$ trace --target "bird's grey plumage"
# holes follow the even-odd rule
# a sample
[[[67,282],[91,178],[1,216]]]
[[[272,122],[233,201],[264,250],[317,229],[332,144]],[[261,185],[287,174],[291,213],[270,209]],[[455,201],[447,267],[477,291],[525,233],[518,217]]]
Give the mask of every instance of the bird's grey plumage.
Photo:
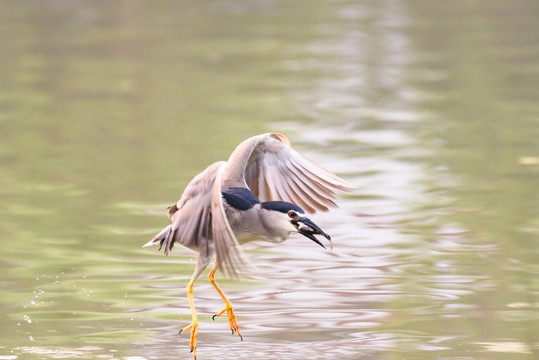
[[[352,186],[330,172],[308,160],[291,148],[289,140],[283,135],[274,133],[255,136],[244,141],[237,147],[226,162],[218,162],[211,165],[189,183],[179,201],[168,209],[172,223],[152,239],[147,245],[158,243],[165,246],[165,254],[169,252],[175,242],[200,252],[201,256],[211,257],[215,254],[218,267],[234,276],[238,265],[246,262],[238,241],[238,226],[231,226],[228,216],[233,212],[226,212],[222,194],[223,189],[238,188],[247,188],[262,202],[277,200],[286,201],[301,206],[308,212],[324,211],[336,206],[336,198],[335,191],[350,191]],[[259,210],[261,205],[255,205]]]

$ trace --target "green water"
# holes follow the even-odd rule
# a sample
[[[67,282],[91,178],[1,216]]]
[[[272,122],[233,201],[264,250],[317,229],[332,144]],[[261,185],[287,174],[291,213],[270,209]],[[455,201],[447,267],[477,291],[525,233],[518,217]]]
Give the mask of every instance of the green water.
[[[269,131],[285,132],[298,150],[359,187],[355,193],[339,197],[341,208],[314,218],[332,236],[335,248],[328,252],[295,235],[284,244],[248,244],[248,256],[257,266],[253,279],[240,282],[217,278],[235,306],[244,341],[230,335],[225,319],[210,320],[223,305],[203,275],[194,290],[200,319],[198,359],[539,359],[539,42],[538,1],[484,1],[438,2],[416,1],[149,1],[0,1],[0,323],[0,359],[189,359],[188,336],[177,337],[177,331],[191,321],[185,286],[194,268],[194,254],[178,248],[167,258],[142,245],[168,223],[164,208],[177,200],[188,181],[213,161],[226,159],[236,144],[252,135]]]

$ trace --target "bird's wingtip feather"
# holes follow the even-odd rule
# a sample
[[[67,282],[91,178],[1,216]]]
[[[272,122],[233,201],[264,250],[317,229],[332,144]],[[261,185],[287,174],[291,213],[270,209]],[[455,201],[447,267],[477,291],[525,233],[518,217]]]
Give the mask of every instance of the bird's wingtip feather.
[[[142,246],[143,248],[151,246],[156,244],[156,241],[155,243],[153,238],[151,241],[150,239],[150,241],[146,243]]]

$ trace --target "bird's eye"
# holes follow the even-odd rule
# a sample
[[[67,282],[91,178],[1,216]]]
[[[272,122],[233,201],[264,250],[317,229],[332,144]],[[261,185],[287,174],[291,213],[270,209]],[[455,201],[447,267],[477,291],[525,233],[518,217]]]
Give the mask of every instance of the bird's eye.
[[[292,218],[292,219],[297,217],[297,213],[296,213],[293,211],[289,211],[288,214],[289,217]]]

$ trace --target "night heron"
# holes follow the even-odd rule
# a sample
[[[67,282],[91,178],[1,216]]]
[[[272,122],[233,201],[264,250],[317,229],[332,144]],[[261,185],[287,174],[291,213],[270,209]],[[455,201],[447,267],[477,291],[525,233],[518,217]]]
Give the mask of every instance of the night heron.
[[[272,133],[251,137],[240,144],[231,155],[227,162],[221,161],[211,165],[191,180],[177,203],[169,207],[168,214],[172,224],[167,226],[150,241],[145,246],[159,243],[166,256],[176,242],[199,253],[195,270],[186,287],[192,315],[192,323],[180,330],[180,334],[191,329],[190,349],[195,359],[198,322],[193,295],[194,282],[215,256],[214,264],[208,276],[209,281],[220,295],[226,306],[214,315],[213,319],[227,313],[230,329],[242,339],[231,303],[215,281],[215,273],[217,269],[234,276],[238,266],[247,262],[239,245],[254,240],[281,242],[287,239],[291,233],[298,232],[323,247],[325,247],[314,235],[321,235],[331,243],[331,238],[304,214],[324,211],[336,206],[335,191],[350,191],[352,186],[332,173],[311,162],[292,149],[289,141],[284,135]]]

